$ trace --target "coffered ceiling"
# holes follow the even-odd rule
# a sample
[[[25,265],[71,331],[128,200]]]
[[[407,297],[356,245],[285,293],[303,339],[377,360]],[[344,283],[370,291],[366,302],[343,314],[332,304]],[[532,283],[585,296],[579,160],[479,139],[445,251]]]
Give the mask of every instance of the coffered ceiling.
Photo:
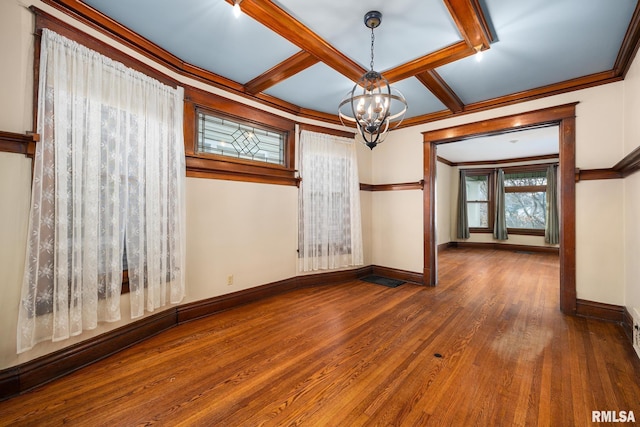
[[[375,30],[375,68],[406,96],[409,108],[403,125],[422,123],[461,113],[479,110],[622,79],[636,51],[640,31],[637,0],[367,0],[363,1],[329,0],[242,0],[242,14],[237,18],[232,14],[232,0],[43,0],[48,3],[91,21],[107,32],[177,71],[299,116],[337,122],[337,106],[359,77],[370,67],[371,31],[362,23],[366,11],[377,10],[383,13],[382,25]]]

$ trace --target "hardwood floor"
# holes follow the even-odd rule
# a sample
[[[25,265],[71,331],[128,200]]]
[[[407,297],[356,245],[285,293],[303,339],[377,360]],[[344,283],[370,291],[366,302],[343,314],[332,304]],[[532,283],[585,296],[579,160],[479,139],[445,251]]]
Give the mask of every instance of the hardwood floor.
[[[640,423],[640,362],[619,325],[563,315],[559,310],[558,259],[556,255],[454,248],[439,254],[440,284],[435,289],[406,283],[396,289],[359,281],[298,290],[184,324],[71,375],[0,404],[0,425],[163,425],[244,426],[273,425],[346,426],[375,425],[432,426],[592,425],[592,411],[632,411]]]

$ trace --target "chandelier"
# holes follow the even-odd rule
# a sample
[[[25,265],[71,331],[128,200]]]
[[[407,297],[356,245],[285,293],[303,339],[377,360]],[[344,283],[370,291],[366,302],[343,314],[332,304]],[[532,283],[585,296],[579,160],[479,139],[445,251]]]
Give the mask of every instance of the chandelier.
[[[402,120],[407,109],[407,103],[403,95],[396,89],[391,87],[388,82],[382,75],[374,70],[374,29],[380,25],[382,17],[381,13],[377,11],[370,11],[364,15],[365,26],[371,29],[371,55],[370,70],[363,75],[341,102],[338,108],[339,116],[342,124],[346,126],[350,123],[355,123],[359,133],[363,137],[365,145],[372,149],[384,140],[388,131],[397,127]],[[390,122],[397,120],[391,126]]]

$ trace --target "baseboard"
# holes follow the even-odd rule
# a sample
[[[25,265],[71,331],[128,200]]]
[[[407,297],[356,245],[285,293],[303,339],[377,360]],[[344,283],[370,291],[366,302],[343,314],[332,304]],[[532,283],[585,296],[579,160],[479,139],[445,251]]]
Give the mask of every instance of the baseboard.
[[[451,241],[443,244],[438,245],[437,248],[438,251],[442,251],[450,248],[454,248],[458,246],[457,244],[458,242]]]
[[[372,273],[378,275],[394,279],[401,280],[418,284],[424,284],[424,279],[423,274],[419,273],[411,272],[392,268],[377,266],[372,266]]]
[[[327,272],[298,276],[232,293],[187,304],[177,307],[177,322],[181,323],[204,317],[235,307],[300,288],[351,280],[370,274],[372,267],[368,266],[354,269]]]
[[[524,252],[546,253],[559,254],[559,247],[545,246],[536,246],[489,242],[449,242],[446,246],[446,248],[472,248],[498,250],[506,250]],[[440,249],[439,245],[438,249]]]
[[[589,318],[606,321],[619,323],[623,324],[625,320],[625,307],[621,306],[579,299],[578,299],[576,301],[576,315]]]
[[[0,400],[4,400],[13,396],[64,376],[145,340],[176,325],[176,309],[172,308],[139,320],[93,338],[41,357],[12,368],[0,371]]]
[[[631,314],[626,307],[623,307],[623,315],[622,326],[625,333],[631,344],[633,345],[633,318]]]
[[[354,280],[373,273],[374,265],[361,268],[298,276],[245,290],[175,307],[133,322],[114,330],[14,367],[8,368],[0,371],[0,401],[5,400],[62,377],[160,333],[181,323],[211,315],[221,311],[296,289]],[[391,277],[406,280],[411,275],[401,270],[383,269]]]
[[[283,293],[296,288],[297,286],[295,278],[280,281],[240,291],[190,303],[177,307],[177,323],[182,323],[211,315],[215,313],[252,302],[266,297]]]

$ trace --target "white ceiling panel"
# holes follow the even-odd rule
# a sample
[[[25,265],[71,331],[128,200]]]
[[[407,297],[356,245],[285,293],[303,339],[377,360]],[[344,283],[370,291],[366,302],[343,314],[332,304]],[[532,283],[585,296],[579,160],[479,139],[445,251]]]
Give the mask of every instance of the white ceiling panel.
[[[495,135],[478,137],[450,143],[438,145],[437,150],[437,155],[451,162],[458,163],[480,161],[512,159],[558,154],[559,150],[559,126],[549,126],[522,130]]]
[[[473,103],[532,89],[612,69],[627,28],[637,2],[633,0],[618,0],[611,2],[599,0],[562,0],[558,1],[532,0],[517,2],[501,0],[485,0],[487,10],[498,39],[488,51],[483,52],[481,62],[471,57],[440,67],[437,71],[465,103]]]
[[[369,11],[375,10],[382,13],[382,24],[374,30],[375,40],[375,70],[380,71],[389,69],[461,40],[460,35],[442,0],[397,0],[391,1],[381,0],[359,1],[329,0],[311,2],[304,0],[276,0],[275,3],[318,35],[366,69],[370,69],[370,56],[371,30],[364,25],[364,16]]]
[[[237,18],[233,15],[232,6],[223,0],[85,0],[85,2],[104,13],[188,63],[210,71],[234,81],[243,84],[298,52],[299,48],[244,14]]]

